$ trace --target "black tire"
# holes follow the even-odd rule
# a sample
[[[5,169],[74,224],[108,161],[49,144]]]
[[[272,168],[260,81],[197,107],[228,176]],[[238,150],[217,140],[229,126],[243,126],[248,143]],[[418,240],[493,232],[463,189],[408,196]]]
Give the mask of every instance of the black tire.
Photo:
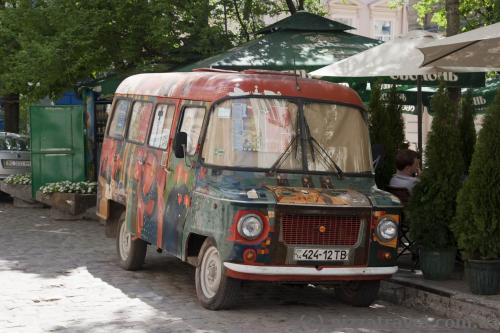
[[[126,231],[125,212],[120,216],[117,227],[118,226],[116,240],[116,247],[118,256],[119,264],[123,269],[132,271],[141,269],[144,263],[147,250],[147,243],[139,238],[133,239],[131,234]],[[128,247],[125,242],[129,242],[130,244]],[[128,237],[124,235],[128,233]]]
[[[198,255],[195,278],[196,290],[198,299],[202,306],[207,309],[212,310],[228,309],[236,302],[241,286],[241,281],[227,277],[225,274],[225,270],[217,248],[213,240],[207,238],[203,244]],[[210,280],[215,278],[215,282]],[[217,278],[220,282],[216,282]]]
[[[380,285],[380,280],[375,280],[373,281],[350,281],[343,284],[335,288],[336,297],[341,301],[347,304],[358,307],[367,307],[371,305],[377,298]]]

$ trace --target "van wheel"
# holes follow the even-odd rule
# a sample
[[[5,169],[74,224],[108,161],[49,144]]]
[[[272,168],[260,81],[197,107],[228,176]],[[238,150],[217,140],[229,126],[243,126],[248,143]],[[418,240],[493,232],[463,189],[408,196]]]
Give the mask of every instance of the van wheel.
[[[147,243],[140,239],[134,239],[131,233],[128,232],[125,220],[125,212],[120,217],[118,224],[118,233],[116,242],[119,264],[123,269],[131,271],[141,269],[144,263],[147,249]]]
[[[226,309],[232,306],[236,300],[241,286],[241,281],[227,277],[224,273],[224,267],[218,250],[213,241],[207,238],[204,242],[201,248],[198,256],[198,260],[195,277],[196,290],[197,296],[202,306],[208,309],[213,310]]]
[[[335,291],[337,298],[341,301],[350,305],[358,307],[367,307],[371,305],[377,298],[380,285],[379,279],[374,281],[353,281],[347,282],[336,288]]]

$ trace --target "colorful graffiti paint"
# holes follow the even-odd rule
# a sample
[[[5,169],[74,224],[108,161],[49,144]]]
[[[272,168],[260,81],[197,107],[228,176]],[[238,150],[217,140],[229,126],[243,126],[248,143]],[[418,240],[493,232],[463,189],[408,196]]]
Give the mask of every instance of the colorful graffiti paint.
[[[361,112],[363,106],[356,93],[346,88],[319,81],[295,78],[291,75],[195,72],[189,73],[145,74],[132,77],[124,81],[118,88],[113,109],[120,103],[127,106],[121,120],[115,122],[111,116],[102,149],[98,185],[98,216],[110,220],[111,201],[126,208],[126,221],[128,229],[133,235],[184,260],[193,255],[188,248],[192,234],[210,238],[216,244],[224,262],[253,265],[293,265],[318,266],[318,261],[302,262],[296,259],[290,239],[298,239],[298,243],[310,248],[325,246],[351,249],[346,261],[320,262],[321,266],[344,267],[393,267],[396,254],[396,241],[385,242],[371,236],[376,226],[374,211],[396,215],[401,207],[396,197],[377,189],[371,172],[346,173],[341,176],[334,171],[310,172],[306,169],[274,172],[259,169],[217,166],[206,164],[201,152],[214,103],[232,98],[289,98],[300,111],[305,101],[313,100],[351,106]],[[163,127],[152,122],[166,120],[162,112],[168,109],[159,105],[173,105],[174,115],[164,141],[158,133],[154,140],[146,134],[140,136],[144,142],[129,140],[126,126],[132,121],[143,121],[138,128],[149,131]],[[245,238],[239,229],[240,220],[247,215],[255,216],[262,221],[262,232],[254,239]],[[173,153],[174,139],[177,133],[186,128],[186,122],[191,122],[188,135],[196,138],[184,147],[185,157],[177,158]],[[152,103],[154,117],[133,120],[130,114],[136,101]],[[228,121],[232,112],[242,112],[240,117],[259,116],[255,111],[242,110],[241,104],[238,109],[222,109],[217,114],[222,126],[233,126]],[[252,131],[271,135],[280,128],[260,130],[258,122],[252,122]],[[257,144],[251,149],[241,148],[239,154],[255,154],[257,149],[271,145]],[[304,220],[319,223],[314,230],[305,228],[299,223]],[[258,156],[260,165],[264,165],[272,151],[266,151]],[[379,258],[381,250],[388,254],[383,261]],[[159,142],[168,142],[165,147],[154,147]],[[293,136],[288,131],[284,140],[292,140]],[[220,155],[222,150],[216,146],[213,151]],[[331,230],[341,225],[344,231]],[[274,145],[286,148],[287,144]]]

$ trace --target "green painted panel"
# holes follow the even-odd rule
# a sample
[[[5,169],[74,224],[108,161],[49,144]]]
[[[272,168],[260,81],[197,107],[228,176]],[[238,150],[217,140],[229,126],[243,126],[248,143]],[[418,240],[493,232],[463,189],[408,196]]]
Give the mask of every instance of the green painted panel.
[[[82,106],[78,106],[63,105],[61,106],[30,106],[30,113],[31,138],[32,150],[32,187],[34,196],[39,187],[47,183],[65,180],[78,181],[85,180],[85,153],[84,149],[85,139],[83,111]]]

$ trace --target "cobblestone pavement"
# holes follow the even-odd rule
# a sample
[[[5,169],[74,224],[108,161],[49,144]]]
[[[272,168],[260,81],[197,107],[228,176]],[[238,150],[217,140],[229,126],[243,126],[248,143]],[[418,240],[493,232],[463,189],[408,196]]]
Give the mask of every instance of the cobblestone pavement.
[[[104,227],[96,221],[51,221],[48,209],[17,209],[6,203],[0,203],[0,332],[185,332],[400,332],[475,332],[467,328],[453,329],[458,323],[382,302],[378,302],[369,308],[355,308],[344,305],[335,300],[331,291],[320,288],[258,284],[246,285],[240,303],[234,310],[214,312],[205,310],[197,303],[194,286],[194,268],[175,259],[150,250],[145,270],[137,272],[126,272],[115,264],[115,240],[104,238]]]

